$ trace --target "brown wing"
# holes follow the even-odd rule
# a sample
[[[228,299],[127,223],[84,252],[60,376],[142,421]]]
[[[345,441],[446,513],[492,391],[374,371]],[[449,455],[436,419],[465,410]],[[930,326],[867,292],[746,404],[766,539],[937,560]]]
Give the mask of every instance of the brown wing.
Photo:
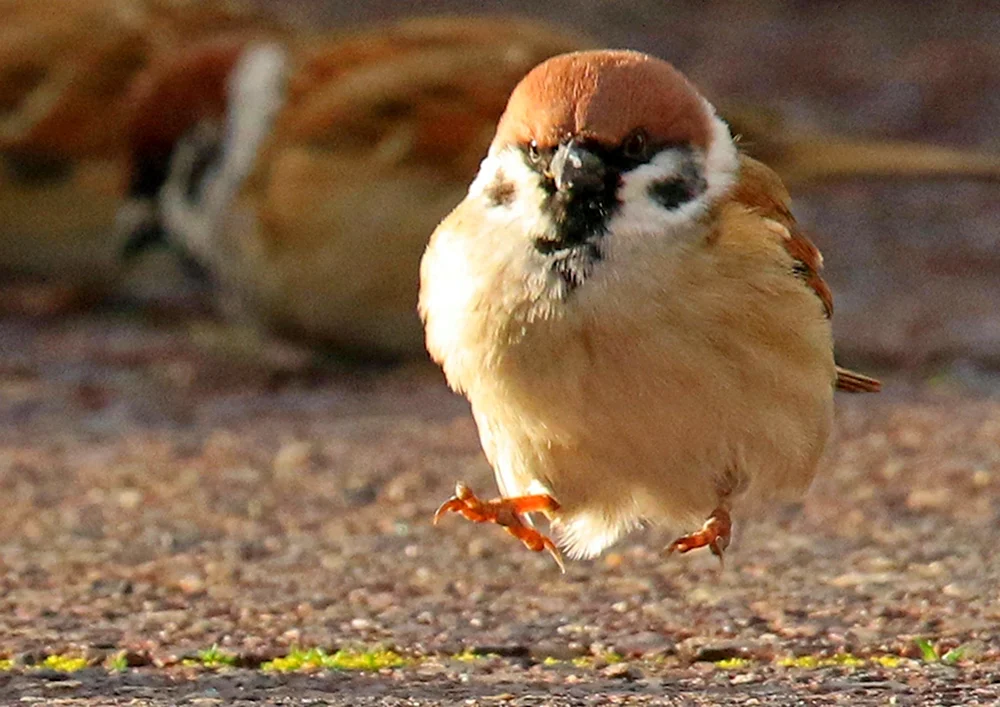
[[[741,155],[741,178],[734,190],[735,199],[779,224],[784,247],[794,261],[794,273],[815,293],[822,303],[827,317],[832,316],[833,309],[832,293],[820,274],[823,264],[822,255],[816,247],[799,229],[789,209],[790,199],[788,193],[777,174],[765,165],[745,155]],[[848,392],[878,392],[881,388],[880,381],[838,366],[837,371],[836,388]]]

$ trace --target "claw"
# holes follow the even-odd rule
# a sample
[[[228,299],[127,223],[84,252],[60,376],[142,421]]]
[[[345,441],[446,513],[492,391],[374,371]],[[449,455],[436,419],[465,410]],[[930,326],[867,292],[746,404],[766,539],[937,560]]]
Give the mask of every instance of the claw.
[[[449,512],[461,512],[468,508],[468,501],[470,497],[475,498],[468,486],[457,481],[455,495],[440,506],[435,513],[433,519],[433,524],[437,525],[441,517]]]
[[[534,495],[481,501],[465,483],[456,483],[455,495],[443,503],[434,514],[433,523],[437,524],[441,517],[449,512],[457,512],[469,520],[478,523],[491,522],[500,525],[510,534],[518,539],[529,549],[536,552],[547,550],[552,556],[563,573],[566,569],[558,549],[552,540],[525,523],[523,514],[534,512],[550,513],[559,509],[559,504],[549,495]]]
[[[723,553],[729,545],[731,537],[732,521],[727,508],[719,505],[709,516],[700,530],[683,536],[674,541],[667,549],[668,553],[678,552],[682,554],[701,547],[708,547],[712,553],[719,558],[720,564],[723,564]]]

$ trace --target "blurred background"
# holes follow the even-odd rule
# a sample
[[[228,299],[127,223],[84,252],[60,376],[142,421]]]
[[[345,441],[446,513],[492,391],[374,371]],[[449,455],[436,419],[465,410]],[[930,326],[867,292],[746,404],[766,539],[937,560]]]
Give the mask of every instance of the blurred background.
[[[415,306],[417,260],[434,225],[460,200],[485,150],[507,94],[523,73],[550,54],[586,46],[630,47],[665,57],[685,72],[742,135],[742,145],[777,169],[790,185],[796,217],[825,255],[839,359],[890,383],[877,406],[954,396],[979,425],[975,403],[1000,391],[1000,6],[985,2],[912,3],[905,0],[576,1],[430,2],[267,0],[246,3],[169,0],[0,0],[0,486],[10,507],[0,520],[4,573],[5,631],[28,643],[94,642],[90,621],[45,618],[46,606],[117,601],[133,608],[179,596],[245,601],[291,613],[314,596],[368,585],[358,566],[398,573],[392,558],[417,557],[428,514],[460,476],[491,484],[464,401],[452,396],[423,353]],[[297,619],[260,626],[244,615],[208,614],[201,624],[175,616],[137,626],[112,611],[98,623],[116,645],[156,634],[163,645],[208,645],[215,640],[292,642]],[[995,425],[976,439],[988,448],[956,473],[985,468],[995,490]],[[875,423],[852,400],[841,432],[863,436]],[[327,641],[350,611],[379,614],[352,601],[318,630]],[[492,557],[488,544],[455,546],[462,559]],[[836,535],[837,513],[819,510],[812,520]],[[431,619],[398,634],[426,641]],[[935,426],[928,424],[899,444],[919,446]],[[131,583],[128,594],[101,583],[110,575]],[[866,474],[857,456],[848,458],[850,474]],[[382,635],[359,624],[352,636]]]

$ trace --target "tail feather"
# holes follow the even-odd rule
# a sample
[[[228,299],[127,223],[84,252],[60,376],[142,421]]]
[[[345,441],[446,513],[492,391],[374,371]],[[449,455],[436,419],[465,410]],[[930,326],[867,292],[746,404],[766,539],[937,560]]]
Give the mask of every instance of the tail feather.
[[[881,391],[881,382],[875,379],[839,366],[836,369],[837,374],[836,385],[836,389],[854,393],[872,393]]]

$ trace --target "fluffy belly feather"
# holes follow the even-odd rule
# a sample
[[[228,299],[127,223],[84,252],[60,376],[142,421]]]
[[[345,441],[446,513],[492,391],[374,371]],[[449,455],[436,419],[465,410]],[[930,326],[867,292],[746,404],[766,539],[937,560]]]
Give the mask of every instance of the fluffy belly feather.
[[[746,515],[773,499],[801,494],[811,482],[831,425],[833,363],[827,322],[814,316],[810,324],[787,329],[780,345],[769,345],[751,330],[728,329],[712,340],[686,335],[684,326],[633,326],[621,321],[602,331],[591,323],[577,328],[559,320],[537,328],[499,357],[492,385],[479,385],[469,391],[484,446],[505,497],[548,491],[562,506],[552,523],[564,548],[573,556],[594,556],[636,525],[648,520],[677,526],[699,522],[727,495],[736,513]],[[799,338],[797,345],[788,346],[788,336]]]

